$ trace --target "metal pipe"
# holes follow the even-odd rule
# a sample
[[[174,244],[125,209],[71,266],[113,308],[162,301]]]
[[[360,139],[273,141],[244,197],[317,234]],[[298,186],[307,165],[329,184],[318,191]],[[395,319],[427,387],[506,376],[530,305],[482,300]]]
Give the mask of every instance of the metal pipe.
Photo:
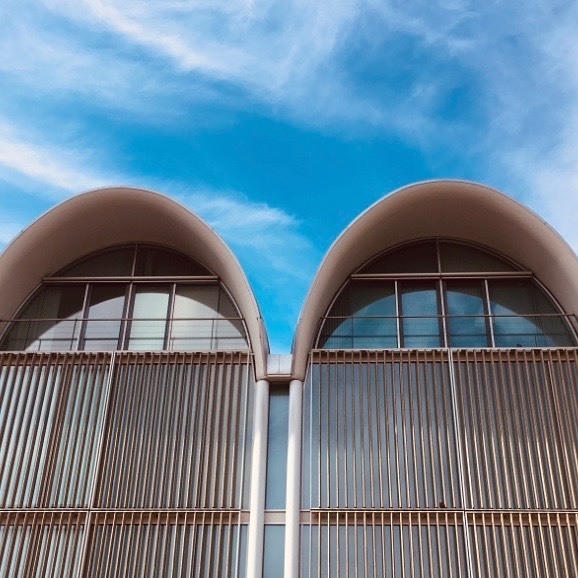
[[[251,479],[250,510],[250,520],[248,533],[247,578],[262,578],[264,526],[264,514],[266,483],[266,470],[267,448],[269,385],[268,380],[258,380],[255,386],[255,390]]]
[[[299,540],[300,526],[299,522],[300,512],[301,457],[301,435],[303,384],[300,380],[291,380],[289,390],[289,406],[287,464],[286,511],[285,545],[284,578],[299,578]]]

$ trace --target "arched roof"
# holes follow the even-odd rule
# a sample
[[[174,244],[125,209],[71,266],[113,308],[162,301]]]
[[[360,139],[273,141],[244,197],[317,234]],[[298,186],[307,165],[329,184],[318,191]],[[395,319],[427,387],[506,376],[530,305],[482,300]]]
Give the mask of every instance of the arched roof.
[[[0,319],[10,319],[22,303],[46,276],[53,274],[65,266],[86,255],[113,245],[135,242],[161,244],[179,251],[204,264],[220,278],[231,294],[245,320],[254,354],[257,380],[265,376],[268,345],[265,327],[251,288],[236,258],[219,236],[206,224],[186,208],[164,195],[148,190],[126,187],[110,187],[87,192],[68,199],[41,216],[12,241],[0,257]]]
[[[402,188],[384,197],[365,211],[344,230],[327,252],[317,272],[300,314],[293,347],[293,373],[295,378],[304,378],[308,354],[316,334],[320,318],[325,314],[333,297],[351,273],[371,258],[388,248],[415,239],[430,237],[448,237],[479,243],[509,257],[534,274],[556,298],[566,313],[578,314],[578,260],[568,244],[544,221],[529,209],[497,190],[476,183],[461,181],[438,180],[413,184]]]

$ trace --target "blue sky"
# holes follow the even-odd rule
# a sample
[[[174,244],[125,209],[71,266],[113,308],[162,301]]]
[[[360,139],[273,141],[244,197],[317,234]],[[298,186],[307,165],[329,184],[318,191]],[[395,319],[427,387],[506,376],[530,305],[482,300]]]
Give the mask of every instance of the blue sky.
[[[34,218],[64,198],[91,188],[115,184],[149,187],[170,195],[204,218],[230,245],[246,271],[264,315],[273,352],[289,350],[298,313],[317,266],[332,241],[359,212],[391,190],[417,180],[448,177],[476,180],[502,190],[536,210],[578,248],[578,3],[550,1],[418,1],[336,0],[332,2],[223,0],[4,0],[0,6],[0,161],[0,243],[5,244]]]

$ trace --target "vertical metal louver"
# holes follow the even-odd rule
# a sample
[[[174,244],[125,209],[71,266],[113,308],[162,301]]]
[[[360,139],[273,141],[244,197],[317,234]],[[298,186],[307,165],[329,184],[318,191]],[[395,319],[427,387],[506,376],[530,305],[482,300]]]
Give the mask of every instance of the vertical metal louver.
[[[10,578],[50,576],[74,577],[81,576],[135,576],[144,573],[157,576],[245,576],[253,381],[252,356],[244,352],[176,353],[120,353],[2,354],[0,364],[0,575]]]
[[[301,571],[303,578],[334,576],[415,578],[425,576],[515,577],[576,577],[578,573],[578,350],[569,348],[550,349],[448,349],[393,351],[314,351],[311,355],[304,399],[304,477],[301,545]]]

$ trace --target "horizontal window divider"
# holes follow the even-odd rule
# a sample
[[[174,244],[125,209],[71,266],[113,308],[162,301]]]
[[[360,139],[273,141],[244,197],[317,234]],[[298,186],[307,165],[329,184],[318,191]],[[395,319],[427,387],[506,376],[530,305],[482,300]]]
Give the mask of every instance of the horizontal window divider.
[[[113,525],[128,524],[132,525],[153,524],[165,524],[170,525],[179,524],[226,525],[235,524],[249,524],[249,512],[245,510],[119,510],[55,509],[29,509],[27,510],[0,510],[0,525],[30,525],[34,526],[51,525],[64,525],[83,524],[87,523],[89,514],[91,515],[91,522],[96,525],[108,524]]]
[[[536,359],[543,353],[550,353],[561,352],[578,354],[578,348],[574,345],[571,346],[515,347],[461,347],[419,348],[369,348],[311,349],[312,362],[330,362],[334,361],[355,363],[367,361],[373,362],[378,361],[390,361],[403,360],[407,361],[406,357],[413,355],[419,355],[423,357],[412,359],[412,361],[423,361],[438,360],[439,356],[443,356],[446,360],[448,351],[467,354],[484,353],[489,355],[507,353],[510,357],[515,356],[526,358],[529,354],[535,355]],[[389,354],[390,358],[383,358],[384,354]],[[397,359],[393,358],[397,355]]]
[[[61,364],[78,365],[95,366],[110,362],[112,352],[106,351],[5,351],[0,352],[0,353],[0,364],[3,366],[24,365],[35,366],[42,366],[52,364]]]
[[[150,524],[167,525],[232,525],[249,523],[249,512],[241,510],[154,510],[92,510],[92,517],[94,525],[123,525],[127,524],[134,525],[146,525]]]
[[[463,523],[464,510],[445,510],[372,510],[310,510],[310,524],[315,525],[427,525],[445,524],[458,525]]]
[[[24,510],[0,510],[0,526],[9,525],[30,525],[34,526],[51,525],[64,525],[85,524],[89,514],[88,510],[78,509],[74,510],[66,509],[28,509]]]
[[[47,277],[42,280],[45,284],[61,284],[96,283],[108,284],[125,283],[129,282],[161,284],[174,283],[214,284],[220,280],[218,276],[119,276],[111,277]]]
[[[385,362],[414,361],[448,361],[448,348],[425,348],[421,349],[415,348],[409,349],[397,348],[365,349],[315,349],[311,351],[311,363],[327,363],[338,362],[342,363]]]
[[[518,510],[490,511],[486,510],[484,511],[467,511],[465,512],[468,525],[473,526],[481,525],[515,527],[527,527],[531,526],[535,527],[544,526],[578,527],[578,512],[574,511],[558,511],[554,510],[542,511],[526,511]]]
[[[159,321],[166,322],[168,318],[172,321],[243,321],[242,317],[155,317],[91,317],[59,318],[51,318],[46,317],[42,318],[22,318],[0,319],[0,323],[27,323],[50,322],[67,322],[72,323],[91,322],[130,321]]]
[[[354,526],[375,524],[382,525],[425,525],[454,524],[473,526],[534,527],[548,526],[567,527],[578,527],[578,510],[464,510],[460,509],[434,510],[386,510],[324,509],[322,510],[310,510],[301,512],[300,523],[306,525],[350,525]]]
[[[184,363],[204,363],[208,362],[227,363],[248,363],[252,358],[252,354],[245,350],[226,350],[180,351],[176,350],[162,351],[147,351],[119,350],[116,357],[115,365],[130,361],[134,363],[145,363],[152,362],[164,364],[169,364],[180,361]],[[95,366],[109,363],[112,356],[109,351],[67,351],[13,352],[0,352],[0,363],[4,366],[22,365],[39,366],[58,364]]]
[[[526,314],[488,314],[480,313],[478,314],[457,314],[435,315],[357,315],[355,314],[347,316],[324,316],[323,320],[342,319],[431,319],[454,318],[458,319],[463,318],[484,318],[497,319],[508,318],[506,319],[514,318],[518,319],[522,318],[543,318],[547,317],[558,318],[570,318],[576,320],[576,314],[551,313],[537,314],[530,313]]]
[[[407,279],[412,280],[421,279],[425,280],[452,279],[473,279],[496,278],[502,279],[521,278],[532,278],[533,274],[529,271],[503,271],[501,272],[445,272],[441,273],[437,272],[415,273],[359,273],[350,275],[350,279],[355,280],[381,280],[385,279],[394,280],[402,280]]]
[[[286,525],[286,517],[285,510],[265,510],[264,515],[264,525]]]
[[[167,365],[180,361],[184,363],[220,363],[224,364],[231,363],[249,363],[252,358],[252,354],[248,351],[224,350],[200,351],[142,351],[125,350],[117,352],[116,359],[116,364],[148,363],[149,362]]]

